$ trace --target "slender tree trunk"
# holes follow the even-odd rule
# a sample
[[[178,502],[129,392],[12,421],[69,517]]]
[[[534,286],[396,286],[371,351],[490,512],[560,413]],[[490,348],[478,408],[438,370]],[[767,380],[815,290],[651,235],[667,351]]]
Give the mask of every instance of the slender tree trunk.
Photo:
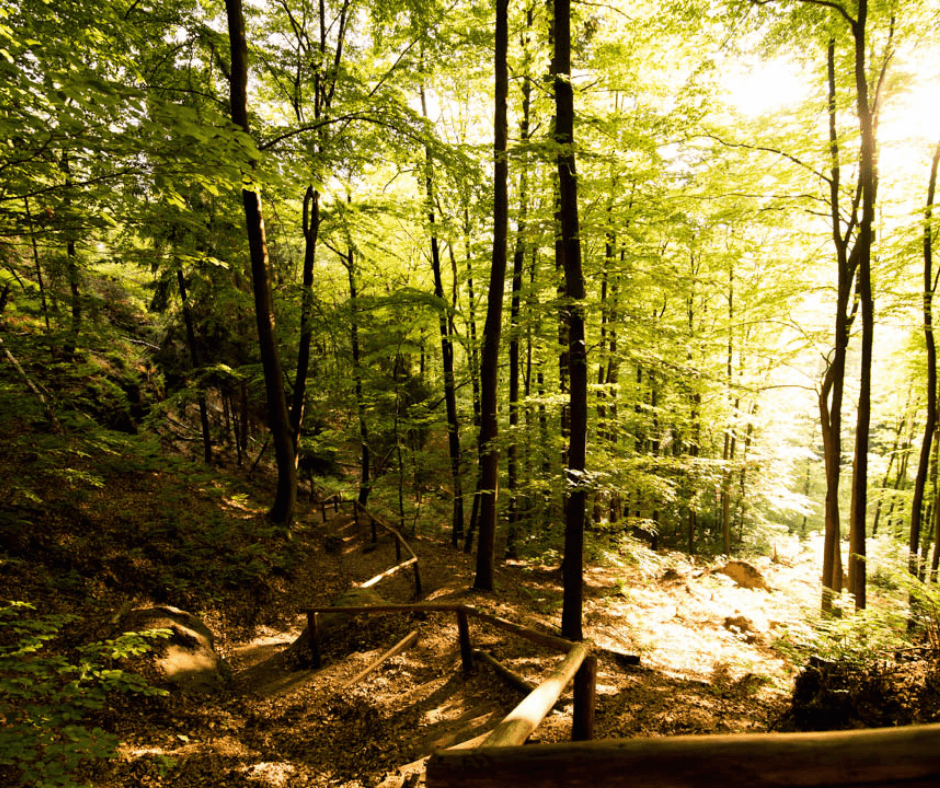
[[[280,358],[276,337],[270,278],[270,266],[260,194],[244,188],[242,193],[249,245],[256,317],[268,405],[269,426],[274,446],[278,476],[276,497],[269,514],[270,519],[279,524],[289,524],[292,518],[297,495],[297,477],[292,436]],[[241,0],[226,0],[226,6],[231,52],[231,110],[233,122],[250,135],[247,104],[248,67],[246,42]]]
[[[938,143],[932,158],[924,220],[923,243],[923,314],[927,361],[927,385],[926,416],[912,503],[909,537],[909,569],[912,574],[918,573],[917,559],[920,536],[924,493],[937,419],[937,359],[935,338],[933,333],[932,300],[936,285],[932,264],[933,212],[938,169],[940,162],[940,143]]]
[[[854,255],[848,255],[848,238],[843,236],[840,208],[840,183],[841,173],[836,116],[835,41],[831,38],[827,50],[827,69],[829,92],[829,119],[831,171],[829,180],[830,192],[830,208],[833,239],[837,255],[837,295],[834,345],[825,373],[818,397],[826,482],[822,609],[825,613],[831,611],[833,597],[841,591],[842,577],[839,489],[842,456],[841,443],[842,408],[846,359],[850,327],[855,315],[849,306],[855,266]]]
[[[524,149],[519,171],[519,217],[517,223],[512,275],[510,320],[509,355],[509,438],[507,449],[507,485],[509,495],[507,541],[505,553],[508,558],[516,558],[516,539],[519,516],[519,446],[521,439],[519,432],[520,366],[520,342],[521,338],[520,319],[521,298],[526,248],[528,184],[528,154]],[[528,72],[528,32],[532,25],[533,13],[531,6],[527,11],[527,30],[522,42],[526,51],[522,90],[522,118],[520,122],[520,139],[523,146],[527,144],[529,136],[529,119],[531,84]]]
[[[452,545],[457,548],[464,537],[464,519],[461,468],[461,452],[456,394],[452,338],[450,332],[450,321],[443,305],[445,297],[436,227],[433,172],[430,147],[426,147],[426,187],[427,211],[430,233],[431,262],[435,294],[442,304],[439,315],[439,323],[444,381],[444,395],[447,421],[448,443],[454,498],[452,513]],[[422,114],[427,117],[425,95],[423,85],[420,91]]]
[[[299,461],[300,441],[306,398],[306,391],[311,351],[312,333],[313,285],[316,251],[320,222],[320,193],[312,187],[308,187],[303,202],[302,231],[304,239],[304,256],[302,276],[302,297],[300,331],[298,346],[298,357],[292,396],[290,415],[292,441],[295,454],[295,463]]]
[[[50,328],[50,323],[47,306],[43,274],[38,251],[38,247],[32,215],[30,209],[28,197],[24,197],[24,205],[31,241],[34,263],[41,299],[41,307],[47,332]]]
[[[362,506],[366,506],[371,489],[371,461],[370,438],[367,415],[367,407],[364,399],[363,376],[359,336],[358,291],[354,249],[349,246],[344,263],[347,270],[350,298],[350,337],[353,366],[354,388],[358,416],[361,448],[360,457],[360,487],[357,502]]]
[[[492,259],[481,365],[481,422],[479,444],[480,482],[480,513],[476,571],[474,588],[492,591],[493,586],[498,490],[498,469],[499,461],[497,400],[499,348],[503,307],[503,294],[507,263],[508,217],[507,107],[508,87],[508,0],[496,0],[495,41],[494,198],[494,233]]]
[[[587,493],[585,478],[587,418],[587,364],[584,313],[585,284],[582,270],[573,128],[574,124],[573,88],[571,78],[570,0],[555,0],[554,7],[555,54],[553,63],[556,110],[556,141],[559,145],[558,164],[561,222],[561,236],[564,248],[565,291],[568,316],[568,344],[570,379],[570,431],[568,449],[567,487],[562,625],[562,635],[573,640],[582,640],[583,566],[583,547],[586,497]]]
[[[867,69],[866,32],[868,0],[858,0],[858,15],[853,27],[855,46],[855,80],[858,118],[861,135],[859,177],[862,195],[862,211],[856,243],[858,266],[858,295],[861,306],[862,325],[860,387],[857,410],[856,438],[850,521],[849,589],[854,594],[856,609],[864,609],[866,605],[866,543],[868,458],[871,412],[871,384],[874,318],[871,260],[877,184],[875,128],[869,96]]]
[[[180,295],[192,367],[195,372],[200,368],[200,361],[197,341],[195,331],[195,323],[191,306],[188,300],[184,277],[180,267],[176,272],[178,288]],[[212,462],[212,448],[211,433],[205,392],[199,389],[197,400],[204,445],[204,460],[207,464]]]
[[[66,197],[66,271],[70,292],[71,324],[66,344],[63,350],[64,357],[71,360],[75,355],[81,331],[83,315],[81,290],[81,276],[78,263],[75,236],[76,228],[68,225],[76,220],[71,211],[71,196]],[[60,167],[66,178],[65,185],[67,196],[72,184],[70,162],[67,150],[62,156]]]
[[[876,536],[885,497],[894,463],[897,457],[906,416],[903,416],[898,419],[894,437],[892,447],[888,456],[889,461],[884,473],[880,487],[881,491],[876,504],[872,528],[872,537]],[[908,397],[908,406],[910,403],[910,397]]]

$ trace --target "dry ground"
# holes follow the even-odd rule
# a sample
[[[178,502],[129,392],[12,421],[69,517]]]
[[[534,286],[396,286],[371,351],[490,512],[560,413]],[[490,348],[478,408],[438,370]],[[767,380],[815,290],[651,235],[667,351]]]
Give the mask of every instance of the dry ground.
[[[377,550],[363,552],[369,536],[338,515],[325,526],[312,514],[303,523],[297,539],[307,545],[299,582],[279,596],[281,626],[261,627],[248,639],[225,631],[225,621],[210,621],[220,632],[220,648],[234,670],[231,688],[216,696],[175,696],[144,717],[124,720],[121,732],[124,743],[118,764],[98,776],[100,785],[345,786],[402,785],[434,749],[449,746],[491,729],[523,697],[483,664],[467,677],[461,673],[455,617],[438,614],[358,617],[325,644],[325,666],[319,671],[288,671],[276,656],[298,637],[305,621],[298,607],[328,603],[344,590],[395,563],[393,543],[384,539]],[[758,561],[771,591],[742,589],[731,579],[676,555],[658,555],[638,548],[634,554],[608,554],[605,564],[586,570],[585,634],[605,649],[641,655],[640,667],[628,667],[605,655],[599,661],[596,738],[769,730],[784,711],[791,688],[792,667],[772,646],[782,627],[816,603],[812,551],[794,544],[774,562]],[[421,561],[425,600],[465,602],[536,629],[557,631],[562,591],[558,569],[519,561],[498,568],[495,593],[470,592],[474,570],[470,558],[436,541],[418,538],[411,542]],[[474,646],[485,649],[534,683],[546,675],[560,656],[506,633],[471,623]],[[419,643],[354,686],[342,688],[344,682],[413,629],[419,631]],[[572,701],[569,690],[533,737],[537,741],[561,741],[569,737]],[[377,588],[388,601],[407,602],[413,594],[408,572],[381,582]],[[749,633],[727,628],[725,619],[743,615],[753,624]],[[346,538],[340,551],[328,553],[322,545],[337,533]]]

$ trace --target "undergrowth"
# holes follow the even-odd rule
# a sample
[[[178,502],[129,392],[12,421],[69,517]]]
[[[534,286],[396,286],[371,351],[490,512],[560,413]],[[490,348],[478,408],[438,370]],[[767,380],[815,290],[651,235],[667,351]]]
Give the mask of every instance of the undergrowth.
[[[117,737],[88,720],[101,710],[114,693],[147,696],[167,695],[166,691],[149,685],[140,675],[115,667],[120,660],[142,654],[149,650],[154,639],[169,636],[167,629],[125,634],[113,639],[90,643],[68,650],[56,642],[63,628],[78,621],[77,617],[69,614],[37,615],[34,607],[28,603],[12,602],[0,606],[0,771],[5,785],[30,786],[34,788],[68,788],[90,784],[79,777],[86,762],[113,757],[119,742]]]

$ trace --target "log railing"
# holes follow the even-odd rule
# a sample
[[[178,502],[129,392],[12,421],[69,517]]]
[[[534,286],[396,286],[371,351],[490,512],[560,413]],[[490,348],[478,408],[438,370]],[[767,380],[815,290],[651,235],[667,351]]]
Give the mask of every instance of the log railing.
[[[302,611],[307,615],[309,646],[314,667],[319,668],[322,662],[318,630],[318,615],[323,613],[369,614],[416,613],[456,613],[462,667],[465,673],[473,668],[474,656],[469,623],[471,618],[512,633],[537,644],[565,653],[565,657],[548,678],[529,692],[525,699],[484,739],[482,747],[521,745],[538,726],[557,701],[569,683],[574,679],[574,714],[572,736],[573,740],[589,740],[593,734],[596,676],[596,657],[590,654],[591,643],[578,643],[522,626],[463,604],[428,602],[424,603],[359,606],[323,606],[306,608]],[[504,672],[513,673],[489,655],[485,661],[498,664]],[[381,663],[384,655],[369,670]]]
[[[370,521],[372,530],[372,542],[377,541],[376,525],[392,535],[395,541],[396,553],[396,559],[399,563],[387,570],[361,584],[360,588],[369,588],[376,584],[383,579],[390,576],[407,567],[412,567],[414,583],[414,598],[419,598],[422,592],[422,588],[417,556],[399,531],[363,506],[356,501],[354,505],[354,516],[358,525],[360,513]],[[409,556],[405,561],[401,561],[403,550]]]
[[[492,747],[485,742],[477,749],[436,752],[427,762],[427,788],[508,788],[522,784],[530,788],[557,788],[575,786],[599,788],[724,788],[735,785],[751,788],[935,788],[940,785],[940,724],[847,732],[667,737],[656,739],[600,741],[522,746]]]

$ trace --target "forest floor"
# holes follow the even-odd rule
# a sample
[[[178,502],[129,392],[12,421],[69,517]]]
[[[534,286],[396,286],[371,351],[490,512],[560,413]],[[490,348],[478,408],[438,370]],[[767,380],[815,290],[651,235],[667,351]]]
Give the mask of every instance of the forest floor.
[[[150,771],[164,757],[174,758],[173,785],[222,784],[282,786],[397,786],[420,771],[425,756],[491,729],[524,697],[482,664],[468,676],[462,675],[455,617],[436,613],[359,617],[326,641],[323,669],[291,671],[276,655],[300,636],[306,618],[296,613],[300,606],[328,604],[351,585],[366,580],[395,563],[394,543],[384,538],[377,549],[363,552],[370,538],[364,525],[357,531],[348,516],[334,515],[325,526],[315,514],[302,519],[297,537],[305,558],[296,583],[283,591],[281,625],[259,626],[250,639],[221,635],[219,646],[234,671],[231,686],[218,696],[176,696],[166,717],[131,722],[120,732],[124,746],[107,785],[164,785],[163,779]],[[595,737],[606,738],[771,730],[784,712],[792,686],[792,665],[771,646],[781,626],[800,617],[800,606],[815,601],[808,553],[759,563],[773,591],[743,589],[727,576],[696,567],[679,556],[648,554],[645,566],[634,561],[589,568],[586,576],[585,635],[612,652],[639,654],[642,664],[630,668],[606,654],[599,659]],[[419,557],[425,601],[462,602],[541,631],[557,632],[562,590],[558,568],[523,562],[504,564],[497,569],[495,593],[471,592],[474,567],[469,557],[437,541],[420,538],[408,540]],[[533,683],[540,682],[561,656],[510,634],[470,622],[475,647],[486,650]],[[535,741],[562,741],[570,737],[572,701],[570,688],[533,737]],[[351,688],[341,685],[413,629],[420,635],[417,644]],[[405,603],[414,597],[410,573],[404,572],[377,586],[386,601]],[[338,532],[350,538],[344,550],[330,554],[322,545]],[[754,624],[751,633],[725,627],[726,618],[742,615]]]
[[[455,616],[439,614],[360,616],[325,638],[321,670],[294,670],[280,655],[299,637],[305,623],[302,607],[331,604],[340,594],[396,564],[394,543],[386,537],[370,548],[368,533],[341,510],[324,523],[319,510],[303,502],[290,541],[265,531],[259,491],[233,478],[134,449],[117,439],[98,439],[97,449],[58,442],[53,462],[42,439],[22,433],[9,433],[0,467],[5,504],[0,523],[7,556],[0,559],[0,598],[32,601],[40,613],[73,612],[83,618],[70,628],[73,642],[114,636],[111,618],[121,608],[170,603],[199,615],[215,635],[217,648],[231,668],[231,678],[219,692],[204,694],[173,691],[163,698],[113,700],[93,721],[121,738],[117,758],[86,766],[86,779],[99,788],[134,786],[385,786],[414,785],[427,755],[492,729],[523,697],[483,663],[466,677],[461,670]],[[600,647],[595,735],[597,739],[708,733],[747,733],[778,729],[787,711],[795,672],[786,644],[800,640],[808,613],[818,606],[818,542],[787,540],[776,546],[773,558],[748,558],[766,580],[767,589],[747,589],[718,571],[724,562],[652,551],[629,539],[600,548],[595,540],[585,573],[585,635]],[[528,559],[499,564],[493,593],[472,591],[472,558],[450,547],[440,535],[406,535],[420,562],[424,601],[465,603],[531,628],[557,634],[563,596],[559,567]],[[472,619],[472,641],[530,681],[537,684],[560,659],[558,654]],[[572,701],[570,688],[533,736],[533,741],[561,741],[570,737]],[[357,684],[344,688],[345,681],[414,629],[418,642]],[[379,583],[376,589],[389,603],[413,600],[412,576],[404,571]],[[639,666],[625,665],[610,652],[639,655]]]

